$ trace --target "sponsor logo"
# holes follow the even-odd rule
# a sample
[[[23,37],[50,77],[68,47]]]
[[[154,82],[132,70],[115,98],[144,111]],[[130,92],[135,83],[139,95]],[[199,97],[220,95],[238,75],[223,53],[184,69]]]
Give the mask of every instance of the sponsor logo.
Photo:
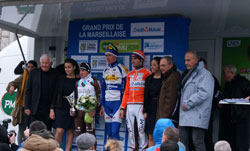
[[[137,74],[139,75],[136,77],[136,80],[140,81],[139,80],[141,81],[143,77],[143,73],[142,75]]]
[[[134,74],[129,76],[131,81],[134,77]]]
[[[106,66],[106,60],[99,60],[98,65],[99,66]]]
[[[114,44],[118,50],[119,53],[129,53],[139,49],[140,51],[141,49],[141,39],[126,39],[124,40],[101,40],[100,45],[100,52],[103,53],[104,53],[107,48],[108,47],[110,43]]]
[[[145,81],[130,81],[130,87],[144,87]]]
[[[164,22],[146,22],[144,23],[131,23],[131,36],[164,36]]]
[[[119,77],[115,75],[110,75],[106,76],[105,80],[110,81],[115,81],[119,79]]]
[[[82,88],[80,89],[79,87],[78,92],[79,93],[81,93],[85,95],[85,94],[89,94],[89,90],[87,89]]]
[[[239,47],[241,44],[241,40],[228,40],[227,43],[227,47]]]
[[[145,128],[144,123],[145,123],[144,119],[140,119],[139,126],[138,125],[139,129],[138,127],[139,131],[139,132],[143,132],[144,130],[144,126]]]
[[[106,60],[104,59],[100,59],[96,60],[98,59],[93,59],[92,62],[92,67],[95,68],[99,67],[106,66]]]
[[[79,43],[79,53],[97,53],[97,40],[80,40]]]
[[[107,90],[113,89],[117,89],[119,87],[115,85],[107,85]]]
[[[10,93],[6,92],[8,93],[5,93],[3,97],[2,96],[1,105],[2,111],[6,114],[10,116],[11,115],[11,111],[12,111],[15,105],[15,101],[16,93],[15,91],[11,96]]]
[[[161,45],[157,43],[155,43],[145,42],[144,45],[144,49],[149,49],[153,50],[162,48],[162,43]]]
[[[145,39],[144,42],[144,52],[164,52],[163,47],[164,49],[164,39]]]

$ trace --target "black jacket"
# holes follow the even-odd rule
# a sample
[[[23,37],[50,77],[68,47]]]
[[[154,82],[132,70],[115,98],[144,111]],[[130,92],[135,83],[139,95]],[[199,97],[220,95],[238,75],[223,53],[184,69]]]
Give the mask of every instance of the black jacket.
[[[154,74],[152,74],[148,76],[145,81],[144,96],[144,102],[143,109],[143,113],[147,113],[148,112],[150,107],[151,107],[150,104],[151,99],[149,95],[149,89],[152,82],[152,81]],[[160,92],[159,90],[159,94],[160,96]]]
[[[223,97],[222,90],[218,81],[216,77],[213,75],[214,81],[214,89],[213,96],[212,107],[212,111],[214,111],[217,107],[218,104],[221,99],[222,101]]]
[[[0,151],[15,151],[17,150],[19,146],[14,143],[13,144],[9,144],[9,142],[8,133],[4,126],[3,127],[0,123]]]
[[[244,98],[250,95],[250,82],[246,79],[243,77],[239,75],[236,75],[232,81],[225,84],[224,93],[224,95],[225,99],[236,98]],[[225,105],[224,107],[223,105],[223,110],[224,118],[226,118],[232,123],[236,123],[247,122],[249,114],[248,113],[249,108],[247,106],[241,105]]]
[[[26,86],[25,97],[25,104],[24,108],[26,109],[30,109],[31,110],[31,114],[34,115],[36,114],[38,108],[41,92],[41,68],[37,68],[30,71],[27,84]],[[51,103],[50,108],[54,107],[53,106],[52,100],[55,90],[56,83],[58,75],[57,71],[56,70],[51,68],[49,72],[49,75],[51,78],[49,85],[49,91],[48,98]]]
[[[66,75],[61,75],[58,79],[56,85],[56,90],[53,97],[53,101],[52,108],[59,108],[63,107],[62,105],[63,95],[62,97],[63,92],[63,88],[65,79],[66,79]],[[76,82],[80,79],[79,78],[75,78],[75,84],[76,86]]]
[[[3,151],[13,151],[8,144],[4,143],[0,143],[0,150]]]

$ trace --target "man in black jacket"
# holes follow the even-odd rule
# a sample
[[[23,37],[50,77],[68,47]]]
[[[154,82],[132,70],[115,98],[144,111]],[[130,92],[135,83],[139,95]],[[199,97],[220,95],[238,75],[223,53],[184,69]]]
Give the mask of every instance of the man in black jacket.
[[[53,106],[52,100],[53,94],[55,90],[55,87],[57,76],[58,75],[56,70],[51,68],[52,63],[50,55],[44,54],[40,57],[40,61],[41,67],[33,70],[29,73],[28,81],[26,86],[25,97],[25,103],[24,107],[25,109],[25,113],[30,116],[31,116],[31,122],[38,120],[43,121],[46,125],[49,131],[51,128],[51,121],[49,117],[50,114],[53,115],[54,110],[52,110]]]
[[[223,122],[221,122],[222,129],[222,135],[223,139],[227,140],[231,145],[232,146],[232,150],[240,151],[244,151],[248,150],[248,132],[249,126],[248,122],[249,118],[248,119],[249,114],[248,110],[249,110],[248,106],[244,105],[238,105],[232,104],[234,105],[223,105],[221,111],[221,120],[223,120]],[[250,83],[248,80],[241,76],[237,74],[237,69],[234,65],[230,64],[232,65],[226,65],[224,68],[223,72],[223,76],[226,82],[225,84],[224,91],[224,95],[225,99],[238,98],[244,98],[250,95]]]
[[[12,133],[12,136],[9,136],[7,131],[4,126],[3,127],[0,123],[0,151],[16,151],[18,149],[18,145],[15,144],[15,133]]]

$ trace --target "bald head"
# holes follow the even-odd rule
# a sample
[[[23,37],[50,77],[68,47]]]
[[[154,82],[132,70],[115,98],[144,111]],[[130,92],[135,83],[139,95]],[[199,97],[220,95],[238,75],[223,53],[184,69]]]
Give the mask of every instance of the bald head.
[[[215,144],[214,149],[216,151],[232,151],[230,145],[227,141],[219,141]]]

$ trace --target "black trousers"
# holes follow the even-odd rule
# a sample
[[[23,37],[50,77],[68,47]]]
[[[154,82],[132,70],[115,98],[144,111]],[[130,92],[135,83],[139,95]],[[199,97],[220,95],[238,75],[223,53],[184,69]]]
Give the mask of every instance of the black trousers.
[[[248,139],[249,140],[248,136],[249,132],[249,124],[244,122],[245,123],[241,123],[233,124],[229,125],[229,131],[227,138],[229,142],[231,145],[233,151],[247,151],[249,148],[248,143],[249,143]]]
[[[248,122],[236,123],[233,124],[229,122],[228,121],[226,125],[225,123],[221,125],[221,134],[220,140],[224,140],[228,141],[233,151],[247,151],[249,147],[248,142],[249,144],[249,136],[248,138],[249,130],[249,126]],[[222,127],[222,125],[223,125],[225,126]]]
[[[22,121],[18,126],[18,137],[17,138],[19,146],[20,145],[22,141],[22,139],[24,136],[24,132],[27,128],[28,126],[29,128],[30,121],[30,117],[26,114],[25,114],[24,110],[22,116]]]
[[[205,141],[206,151],[214,151],[214,147],[213,136],[213,117],[214,113],[213,112],[215,111],[212,111],[211,114],[208,128],[205,133]]]
[[[49,110],[45,112],[37,112],[36,114],[32,115],[31,116],[31,123],[34,121],[38,120],[44,122],[44,123],[47,127],[47,130],[51,131],[52,125],[52,121],[49,117]]]

